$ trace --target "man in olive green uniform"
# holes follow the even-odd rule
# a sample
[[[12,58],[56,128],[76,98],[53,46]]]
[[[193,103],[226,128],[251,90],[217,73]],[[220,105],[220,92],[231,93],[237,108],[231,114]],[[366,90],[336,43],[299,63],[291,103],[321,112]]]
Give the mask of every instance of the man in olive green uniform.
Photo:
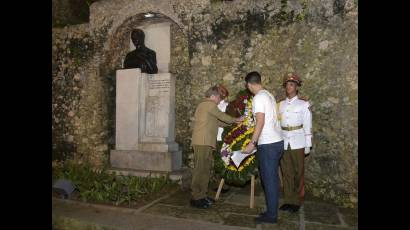
[[[217,86],[212,86],[205,94],[206,98],[201,101],[197,107],[195,112],[192,139],[192,144],[194,152],[194,168],[192,174],[192,181],[191,186],[192,194],[191,205],[198,208],[208,208],[213,202],[212,198],[207,197],[208,186],[213,158],[212,153],[216,146],[216,140],[218,127],[223,127],[230,123],[239,122],[243,120],[243,118],[234,118],[220,111],[217,106],[221,100],[221,96]]]

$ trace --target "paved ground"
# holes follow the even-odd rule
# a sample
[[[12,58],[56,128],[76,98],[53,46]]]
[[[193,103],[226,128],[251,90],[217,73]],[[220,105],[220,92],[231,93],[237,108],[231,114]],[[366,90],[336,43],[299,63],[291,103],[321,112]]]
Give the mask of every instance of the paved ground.
[[[220,199],[212,208],[203,210],[189,207],[189,192],[180,190],[172,194],[167,195],[138,209],[131,209],[108,206],[88,204],[79,202],[55,199],[53,197],[53,225],[54,229],[169,229],[182,229],[186,230],[191,229],[199,230],[206,229],[277,229],[309,229],[320,230],[343,229],[357,229],[357,210],[338,207],[307,196],[306,200],[299,213],[295,214],[280,211],[278,224],[256,224],[253,219],[259,213],[264,210],[264,198],[262,188],[257,183],[255,194],[255,209],[249,209],[249,202],[250,187],[238,188],[233,188],[227,193],[221,195]]]

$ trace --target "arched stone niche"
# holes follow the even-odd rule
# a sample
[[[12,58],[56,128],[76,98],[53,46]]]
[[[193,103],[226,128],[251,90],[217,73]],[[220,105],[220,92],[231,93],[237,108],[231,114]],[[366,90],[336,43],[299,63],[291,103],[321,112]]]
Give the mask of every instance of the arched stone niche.
[[[101,67],[112,73],[117,70],[116,97],[116,119],[116,134],[120,133],[125,139],[118,139],[119,135],[116,135],[116,149],[111,151],[111,165],[116,168],[124,169],[164,171],[168,172],[180,169],[181,165],[181,152],[175,142],[175,133],[172,127],[176,127],[174,114],[175,108],[175,90],[175,79],[181,74],[171,66],[175,66],[181,60],[174,60],[170,57],[180,58],[181,55],[175,55],[175,50],[180,50],[184,50],[174,43],[185,43],[184,47],[187,47],[187,41],[180,28],[177,24],[167,17],[159,13],[153,13],[155,17],[147,18],[143,12],[125,20],[123,24],[117,28],[108,41],[108,48],[103,56],[106,64],[102,64]],[[121,93],[121,87],[118,81],[118,70],[122,69],[124,59],[127,53],[134,49],[130,37],[131,31],[136,28],[141,28],[145,34],[145,45],[156,52],[157,56],[158,74],[149,75],[139,73],[127,73],[123,72],[131,81],[137,87],[127,93],[127,97],[135,98],[138,102],[140,108],[136,109],[128,108],[119,113],[122,103],[118,103],[119,95],[124,99],[124,91]],[[160,103],[167,103],[163,106],[158,111],[166,109],[165,113],[158,113],[157,115],[167,114],[165,119],[170,119],[169,129],[153,129],[157,123],[164,119],[158,118],[151,122],[146,119],[156,116],[149,115],[150,109],[149,105],[153,105],[154,96],[150,94],[157,90],[151,89],[154,79],[163,83],[166,77],[171,75],[170,82],[165,80],[167,84],[170,84],[170,96],[166,96],[163,100],[156,99]],[[128,121],[135,120],[136,116],[139,123],[130,132],[126,131],[118,132],[119,128],[124,129],[129,129]],[[155,137],[160,130],[171,130],[166,134]],[[127,112],[125,122],[119,122],[119,117],[124,117]],[[133,79],[133,74],[138,74],[142,77]],[[130,111],[134,110],[135,117],[129,115]],[[134,136],[132,140],[127,137]],[[168,165],[162,162],[170,162]],[[168,107],[171,109],[168,114]],[[146,111],[146,113],[141,113],[141,111]],[[132,165],[130,162],[136,162]],[[166,95],[168,91],[164,91]],[[160,164],[164,164],[163,168]]]
[[[134,48],[130,38],[130,35],[133,29],[139,28],[143,30],[145,34],[145,43],[147,47],[153,50],[157,53],[157,58],[158,68],[160,73],[169,72],[174,72],[170,66],[175,61],[174,58],[179,58],[171,56],[174,42],[182,42],[187,44],[187,37],[185,32],[179,25],[166,15],[156,12],[152,12],[156,17],[149,18],[145,17],[146,12],[142,13],[139,13],[124,20],[124,22],[116,28],[111,28],[113,31],[111,35],[104,46],[104,59],[102,63],[103,72],[108,74],[117,69],[122,68],[124,57],[125,59],[126,54]],[[175,38],[179,38],[179,41],[175,41]]]

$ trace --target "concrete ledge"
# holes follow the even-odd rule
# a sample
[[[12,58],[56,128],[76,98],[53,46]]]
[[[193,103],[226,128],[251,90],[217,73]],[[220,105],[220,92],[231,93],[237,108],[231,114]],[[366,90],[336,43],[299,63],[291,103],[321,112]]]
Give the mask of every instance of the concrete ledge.
[[[115,173],[117,175],[131,176],[144,177],[159,177],[163,176],[168,177],[173,181],[176,181],[183,187],[189,186],[190,181],[191,177],[191,173],[189,168],[184,168],[179,170],[175,170],[170,172],[166,171],[158,171],[142,170],[128,169],[111,167],[108,171],[109,172]]]
[[[116,168],[127,169],[151,171],[170,172],[181,169],[182,165],[182,151],[168,152],[151,152],[132,150],[111,150],[110,159],[111,166]]]
[[[178,144],[174,142],[170,143],[157,143],[159,142],[149,143],[145,142],[139,144],[139,150],[147,152],[171,152],[178,151],[179,149]]]

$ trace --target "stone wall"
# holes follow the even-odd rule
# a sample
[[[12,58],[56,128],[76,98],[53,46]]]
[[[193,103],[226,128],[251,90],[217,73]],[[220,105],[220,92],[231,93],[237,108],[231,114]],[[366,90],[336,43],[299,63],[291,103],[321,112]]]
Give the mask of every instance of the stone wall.
[[[53,159],[59,160],[64,159],[73,159],[80,162],[85,161],[90,162],[97,166],[103,166],[107,161],[107,151],[114,143],[113,138],[113,120],[112,113],[108,113],[114,105],[112,100],[114,92],[112,79],[101,77],[98,64],[100,56],[97,50],[101,49],[101,40],[105,33],[103,30],[95,36],[90,36],[88,23],[69,27],[53,29],[52,50],[53,50],[52,61],[52,138]]]
[[[300,94],[310,99],[313,113],[313,151],[306,161],[306,189],[316,195],[349,206],[357,203],[357,38],[357,2],[349,0],[332,0],[246,1],[242,0],[226,1],[160,1],[102,0],[91,5],[90,24],[53,30],[53,152],[57,155],[67,154],[73,157],[81,155],[99,165],[103,165],[113,144],[115,88],[114,73],[121,65],[121,60],[127,51],[128,37],[131,28],[141,23],[140,13],[151,11],[159,13],[172,22],[171,61],[170,71],[177,76],[176,93],[176,141],[182,146],[185,164],[191,166],[192,151],[190,147],[191,123],[195,107],[208,87],[221,82],[230,90],[230,100],[244,85],[243,79],[247,72],[255,70],[262,74],[264,86],[279,98],[283,97],[282,76],[288,71],[296,71],[304,81]],[[71,47],[85,47],[89,47],[75,55],[68,53]],[[77,39],[68,36],[78,30],[82,32]]]
[[[52,27],[60,27],[66,25],[78,24],[87,22],[89,17],[89,5],[97,0],[52,0]]]

